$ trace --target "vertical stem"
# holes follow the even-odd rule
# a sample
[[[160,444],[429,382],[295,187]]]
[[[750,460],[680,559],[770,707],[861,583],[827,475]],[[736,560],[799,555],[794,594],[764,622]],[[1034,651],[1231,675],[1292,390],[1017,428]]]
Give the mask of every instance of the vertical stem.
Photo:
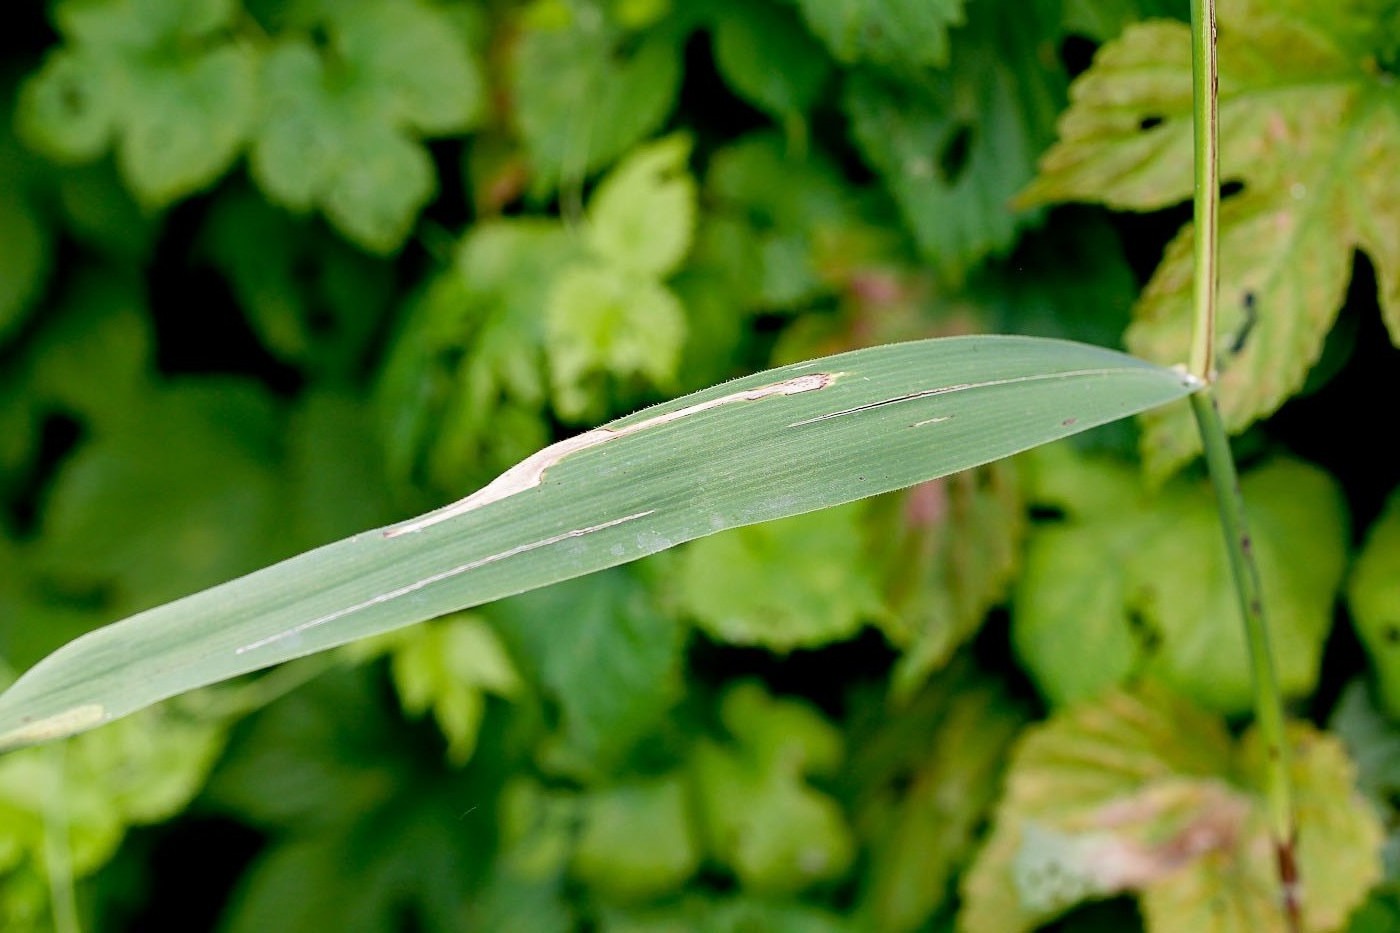
[[[1192,65],[1193,85],[1194,199],[1193,203],[1195,272],[1193,297],[1194,317],[1189,363],[1189,372],[1208,384],[1214,380],[1214,351],[1216,304],[1218,285],[1218,224],[1219,202],[1218,129],[1218,70],[1215,37],[1215,0],[1191,0]]]
[[[1194,318],[1188,371],[1205,385],[1190,398],[1202,441],[1241,609],[1250,658],[1257,726],[1265,747],[1265,791],[1268,819],[1276,854],[1286,924],[1290,932],[1300,930],[1299,884],[1294,845],[1296,832],[1283,705],[1271,649],[1259,575],[1232,453],[1213,390],[1215,325],[1218,276],[1219,169],[1218,162],[1218,74],[1214,0],[1191,0],[1194,151]]]
[[[1265,748],[1265,792],[1269,826],[1273,839],[1289,930],[1298,930],[1300,920],[1299,887],[1294,849],[1295,829],[1288,748],[1281,693],[1277,679],[1262,595],[1262,588],[1233,457],[1211,386],[1190,396],[1203,444],[1243,619],[1250,658],[1257,726]]]

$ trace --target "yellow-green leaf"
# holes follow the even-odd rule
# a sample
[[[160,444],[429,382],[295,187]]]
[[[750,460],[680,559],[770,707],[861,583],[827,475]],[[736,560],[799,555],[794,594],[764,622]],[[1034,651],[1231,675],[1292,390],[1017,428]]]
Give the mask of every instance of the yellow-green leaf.
[[[811,31],[826,43],[835,57],[845,64],[865,62],[914,74],[928,67],[940,67],[946,64],[949,50],[948,28],[963,22],[963,0],[813,0],[795,0]]]
[[[694,748],[690,764],[707,845],[712,855],[732,869],[747,890],[762,893],[792,893],[819,881],[841,877],[855,854],[854,840],[837,801],[805,783],[806,775],[828,773],[837,767],[843,752],[840,734],[814,710],[795,700],[770,697],[760,686],[746,682],[732,687],[721,702],[721,717],[737,741],[735,746],[702,739]]]
[[[1141,489],[1130,466],[1075,456],[1063,445],[1036,456],[1031,501],[1063,511],[1065,520],[1041,525],[1033,532],[1013,605],[1013,639],[1023,664],[1049,698],[1060,703],[1088,698],[1137,674],[1149,673],[1213,708],[1230,713],[1249,710],[1252,697],[1248,654],[1211,490],[1204,483],[1179,480],[1151,496]],[[1275,460],[1245,474],[1242,485],[1250,511],[1253,549],[1260,568],[1281,686],[1288,695],[1305,695],[1314,688],[1346,558],[1347,519],[1339,488],[1325,472],[1299,461]],[[1085,651],[1094,654],[1094,664],[1084,664]]]
[[[663,278],[674,272],[688,252],[695,224],[697,192],[695,181],[686,168],[692,142],[685,135],[674,135],[637,149],[602,180],[589,203],[586,240],[594,254],[612,267],[641,275]]]
[[[383,646],[389,650],[391,676],[405,712],[414,717],[430,712],[447,742],[447,759],[455,765],[463,765],[473,756],[488,693],[509,698],[521,691],[520,679],[498,638],[484,620],[465,614],[424,627],[389,634]]]
[[[564,270],[557,278],[546,309],[546,335],[555,405],[560,414],[574,420],[601,413],[608,378],[630,379],[640,377],[658,388],[673,385],[686,328],[685,313],[674,293],[655,280],[607,265],[581,264]]]
[[[230,41],[225,30],[236,13],[233,3],[186,4],[173,0],[126,3],[115,0],[56,3],[55,20],[66,41],[24,85],[17,114],[19,132],[37,150],[61,162],[87,162],[99,156],[115,144],[117,163],[127,184],[145,207],[160,208],[207,186],[225,172],[244,146],[256,115],[259,53],[253,44]]]
[[[650,899],[673,890],[695,871],[700,861],[700,841],[692,821],[687,784],[679,773],[657,778],[618,784],[585,796],[581,806],[582,827],[572,858],[572,874],[608,899],[622,901]]]
[[[865,509],[860,503],[739,529],[697,541],[683,552],[677,574],[681,605],[713,639],[735,644],[760,645],[782,652],[853,637],[863,624],[883,618],[885,611],[874,566],[863,545],[861,519]]]
[[[1218,396],[1227,427],[1236,432],[1272,412],[1301,387],[1343,300],[1357,248],[1367,253],[1377,271],[1381,308],[1394,340],[1400,341],[1400,192],[1393,183],[1392,153],[1400,146],[1400,87],[1393,78],[1387,6],[1364,0],[1322,6],[1307,0],[1220,0],[1219,11],[1221,178],[1243,184],[1243,190],[1226,199],[1221,212],[1221,314],[1217,336]],[[1025,204],[1072,200],[1097,201],[1119,209],[1150,210],[1180,202],[1192,191],[1190,33],[1182,23],[1155,21],[1133,26],[1104,48],[1071,90],[1072,106],[1060,121],[1060,140],[1041,162],[1040,176],[1021,196]],[[1190,340],[1192,227],[1176,237],[1136,307],[1127,342],[1133,351],[1168,366],[1185,361]],[[1159,476],[1175,469],[1199,451],[1198,433],[1184,406],[1147,417],[1143,448],[1150,469]]]
[[[964,882],[960,928],[969,933],[1021,933],[1085,901],[1125,893],[1138,894],[1149,933],[1281,933],[1286,929],[1275,859],[1262,792],[1264,774],[1262,745],[1251,731],[1237,747],[1221,721],[1168,692],[1150,686],[1133,693],[1114,693],[1071,709],[1026,732],[1010,764],[1006,791],[988,842]],[[1296,849],[1300,877],[1307,879],[1302,924],[1309,933],[1338,929],[1379,877],[1381,832],[1378,819],[1354,791],[1354,770],[1339,742],[1307,725],[1289,727],[1298,825]]]

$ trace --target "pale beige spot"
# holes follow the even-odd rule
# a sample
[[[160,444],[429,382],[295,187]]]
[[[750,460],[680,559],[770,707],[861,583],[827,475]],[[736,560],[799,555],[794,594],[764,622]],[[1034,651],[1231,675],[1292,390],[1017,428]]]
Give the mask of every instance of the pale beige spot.
[[[15,747],[65,737],[83,731],[101,723],[106,717],[105,708],[99,704],[84,704],[68,710],[22,726],[0,736],[0,747]]]

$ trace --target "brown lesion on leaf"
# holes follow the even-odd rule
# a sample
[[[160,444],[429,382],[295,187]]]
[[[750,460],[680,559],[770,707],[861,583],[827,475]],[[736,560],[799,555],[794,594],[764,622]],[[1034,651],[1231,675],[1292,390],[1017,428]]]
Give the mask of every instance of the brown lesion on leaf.
[[[1104,895],[1143,889],[1211,853],[1234,850],[1239,844],[1251,815],[1251,800],[1219,781],[1183,780],[1167,781],[1096,808],[1060,828],[1038,826],[1034,834],[1039,846],[1052,846],[1065,871],[1081,879],[1096,893]]]
[[[1232,357],[1238,356],[1244,350],[1249,337],[1258,321],[1257,299],[1253,291],[1246,291],[1243,296],[1241,302],[1243,321],[1232,337],[1228,354]]]

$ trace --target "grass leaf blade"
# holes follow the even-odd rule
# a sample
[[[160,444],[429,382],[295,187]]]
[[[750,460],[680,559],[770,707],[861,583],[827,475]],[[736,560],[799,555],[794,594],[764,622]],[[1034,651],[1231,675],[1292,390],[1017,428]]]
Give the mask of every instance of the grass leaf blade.
[[[721,530],[841,504],[984,463],[1181,398],[1195,388],[1195,381],[1179,372],[1096,347],[1038,338],[979,336],[929,340],[871,348],[759,373],[639,412],[537,453],[467,500],[404,524],[368,531],[96,630],[56,650],[0,695],[0,749],[61,737],[117,718],[181,692],[433,617],[609,567]]]

